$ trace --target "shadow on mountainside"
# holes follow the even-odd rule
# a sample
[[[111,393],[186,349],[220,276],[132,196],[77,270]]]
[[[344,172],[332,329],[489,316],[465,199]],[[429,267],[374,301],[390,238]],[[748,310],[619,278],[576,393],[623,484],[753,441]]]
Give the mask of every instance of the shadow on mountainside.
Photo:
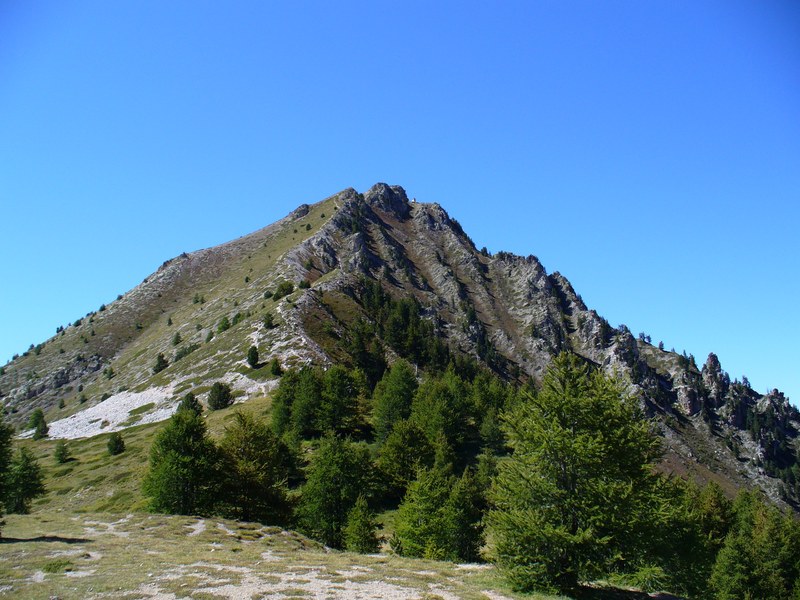
[[[0,536],[0,544],[24,543],[31,542],[54,542],[70,544],[83,544],[92,542],[94,540],[82,538],[63,537],[54,535],[48,536],[44,536],[38,536],[30,538],[22,538],[6,537]]]

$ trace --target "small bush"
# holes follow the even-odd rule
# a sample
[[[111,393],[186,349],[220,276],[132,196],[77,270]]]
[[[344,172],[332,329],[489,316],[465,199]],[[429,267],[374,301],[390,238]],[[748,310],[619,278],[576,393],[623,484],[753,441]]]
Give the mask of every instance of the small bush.
[[[173,337],[172,340],[172,344],[173,346],[177,346],[182,342],[182,338],[179,332],[176,332]]]
[[[312,225],[308,224],[307,223],[305,227],[306,231],[310,231],[311,230],[311,226]]]
[[[310,288],[311,284],[310,284],[309,280],[305,279],[300,282],[299,287],[301,289],[306,289]]]
[[[196,343],[195,344],[191,344],[178,349],[175,354],[174,361],[176,362],[181,359],[190,354],[199,348],[201,346]]]
[[[113,456],[121,454],[125,451],[125,444],[121,432],[114,432],[110,434],[107,444],[107,448],[109,455]]]
[[[192,392],[188,392],[182,399],[178,407],[178,411],[184,410],[188,410],[193,412],[199,416],[202,412],[202,406],[196,398],[195,394]]]
[[[210,390],[208,400],[208,405],[211,410],[218,410],[223,409],[231,405],[233,400],[231,387],[227,384],[220,382],[215,382]]]
[[[283,371],[281,367],[280,363],[277,358],[273,358],[270,362],[270,373],[274,376],[278,376],[282,375]]]
[[[221,333],[230,329],[231,325],[231,324],[227,316],[224,316],[220,321],[217,328],[218,333]]]
[[[273,295],[273,299],[277,301],[285,296],[292,293],[294,290],[294,284],[289,281],[282,281],[277,287]]]
[[[265,328],[268,329],[272,329],[276,327],[276,325],[272,313],[266,313],[263,318],[263,323]]]

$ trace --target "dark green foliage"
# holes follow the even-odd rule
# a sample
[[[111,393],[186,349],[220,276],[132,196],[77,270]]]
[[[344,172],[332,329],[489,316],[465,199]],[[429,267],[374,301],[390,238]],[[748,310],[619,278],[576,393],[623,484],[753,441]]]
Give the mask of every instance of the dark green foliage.
[[[172,340],[172,344],[173,346],[177,346],[182,342],[182,338],[179,332],[176,332],[173,337]]]
[[[290,513],[286,484],[290,459],[288,450],[264,423],[244,414],[236,412],[231,426],[227,427],[220,446],[227,460],[225,493],[226,513],[233,518],[270,524],[285,523]]]
[[[143,481],[143,492],[149,499],[150,509],[159,512],[188,515],[197,514],[210,514],[219,498],[221,475],[221,460],[219,450],[207,434],[205,422],[201,416],[189,410],[182,410],[175,413],[167,424],[157,435],[150,452],[149,469]]]
[[[400,360],[384,373],[383,377],[377,384],[373,393],[373,423],[378,441],[383,442],[391,432],[396,423],[409,417],[411,413],[412,400],[417,389],[417,383],[414,371],[410,364],[404,360]]]
[[[344,546],[347,551],[367,554],[379,551],[380,542],[376,533],[377,527],[373,514],[369,509],[368,504],[364,496],[360,494],[355,504],[348,514],[347,521],[344,531]]]
[[[477,559],[481,539],[480,514],[477,508],[479,497],[472,475],[467,471],[458,479],[443,469],[434,468],[420,471],[418,477],[410,486],[398,511],[394,543],[395,550],[404,556],[421,557],[440,560],[460,560],[473,561]]]
[[[221,382],[215,382],[212,386],[208,398],[208,407],[212,410],[218,410],[223,409],[231,405],[233,401],[232,390],[229,385]]]
[[[173,324],[173,322],[171,318],[172,317],[168,317],[167,325],[170,326],[174,325]]]
[[[433,442],[441,432],[450,446],[455,448],[463,441],[467,423],[468,412],[467,396],[468,388],[466,383],[452,371],[449,370],[440,377],[432,377],[423,382],[415,394],[412,405],[411,418],[427,435],[429,440]]]
[[[123,437],[120,432],[114,432],[110,434],[107,444],[107,450],[109,455],[113,456],[121,454],[125,451],[125,445]]]
[[[305,228],[307,232],[311,230],[311,224],[306,224]]]
[[[58,407],[59,409],[63,409],[65,406],[65,402],[63,398],[60,398],[58,403]]]
[[[272,313],[266,313],[263,318],[263,324],[266,329],[272,329],[276,327],[276,324]]]
[[[29,514],[32,500],[45,494],[41,469],[32,452],[26,448],[20,448],[11,460],[5,479],[5,486],[4,504],[7,512],[18,514]]]
[[[279,360],[276,358],[272,358],[269,364],[269,368],[270,374],[276,377],[282,375],[283,371],[280,364]]]
[[[234,326],[241,322],[244,318],[244,316],[241,312],[237,312],[233,317],[232,321],[231,322],[231,326]]]
[[[217,328],[217,332],[220,333],[224,332],[230,329],[231,325],[230,321],[227,316],[224,316],[218,324]]]
[[[797,599],[800,588],[798,556],[800,556],[800,525],[794,516],[783,517],[776,508],[763,504],[752,492],[742,491],[733,505],[734,521],[713,567],[710,584],[718,600],[737,600],[741,598],[766,598],[780,600]]]
[[[156,374],[162,371],[168,367],[169,363],[162,352],[157,355],[156,361],[153,368],[153,373]]]
[[[657,477],[652,473],[652,465],[659,455],[659,444],[640,415],[636,400],[625,396],[620,384],[598,372],[590,374],[584,362],[573,354],[563,353],[554,360],[544,378],[540,395],[520,404],[506,417],[506,431],[513,453],[509,460],[501,462],[493,491],[494,508],[489,516],[499,564],[515,588],[525,590],[537,588],[567,590],[608,571],[611,566],[637,550],[635,540],[645,526],[655,519]]]
[[[214,338],[214,331],[210,329],[205,339],[205,342],[208,343]]]
[[[309,280],[305,279],[299,283],[299,288],[302,289],[309,289],[311,286]]]
[[[276,301],[290,294],[294,291],[294,284],[290,281],[283,281],[278,284],[272,298]]]
[[[28,423],[28,427],[34,429],[33,440],[39,440],[48,436],[49,428],[45,419],[44,414],[41,408],[36,408],[30,416]]]
[[[359,415],[357,398],[359,393],[358,382],[348,369],[340,365],[334,365],[324,372],[322,379],[321,399],[315,421],[315,427],[319,432],[333,431],[337,433],[356,432],[359,428]]]
[[[374,326],[359,318],[350,328],[346,341],[346,350],[352,358],[353,366],[363,371],[367,379],[368,386],[372,389],[381,377],[386,367],[383,347],[375,332]]]
[[[195,351],[200,347],[200,344],[195,343],[179,348],[176,352],[174,358],[174,362],[176,362]],[[208,334],[213,336],[213,331]]]
[[[251,346],[248,351],[247,356],[247,362],[250,367],[254,369],[258,367],[259,363],[259,355],[258,350],[256,346]]]
[[[344,530],[349,512],[354,506],[359,496],[369,492],[369,475],[372,467],[367,448],[328,434],[321,441],[308,469],[307,482],[303,488],[298,514],[301,527],[308,534],[333,548],[342,548],[344,541]]]
[[[4,502],[8,489],[7,475],[11,461],[12,449],[13,429],[4,423],[2,411],[0,414],[0,528],[4,524],[2,519]]]
[[[202,412],[202,406],[197,399],[193,392],[188,392],[182,399],[177,409],[179,411],[183,410],[190,411],[199,416]]]
[[[68,462],[71,458],[71,454],[68,447],[66,442],[64,440],[60,440],[57,444],[54,450],[54,457],[56,464],[64,464]]]
[[[434,462],[434,447],[417,424],[407,420],[403,420],[396,423],[393,429],[381,447],[378,456],[377,465],[385,480],[388,485],[387,495],[401,498],[408,486],[416,477],[417,471],[421,468],[430,468]]]

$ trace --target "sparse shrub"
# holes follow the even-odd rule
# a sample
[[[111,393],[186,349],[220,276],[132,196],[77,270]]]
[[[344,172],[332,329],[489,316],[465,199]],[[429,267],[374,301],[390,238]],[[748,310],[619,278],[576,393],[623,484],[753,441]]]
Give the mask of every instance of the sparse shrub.
[[[234,316],[231,323],[231,326],[234,326],[241,322],[244,318],[244,316],[241,312],[237,312]]]
[[[80,396],[78,398],[78,403],[81,404],[85,403],[87,400],[87,398],[85,394],[80,394]]]
[[[54,458],[57,464],[64,464],[70,460],[71,456],[69,449],[65,441],[59,441],[54,450]]]
[[[231,328],[231,324],[227,316],[224,316],[220,321],[217,328],[218,333],[221,333],[226,331]]]
[[[107,444],[107,448],[109,455],[113,456],[121,454],[125,451],[125,444],[121,432],[114,432],[110,434]]]
[[[299,287],[301,289],[306,289],[310,288],[311,284],[310,284],[309,280],[305,279],[300,282]]]
[[[223,409],[231,405],[233,400],[231,387],[227,384],[220,382],[215,382],[210,389],[208,400],[208,405],[211,410],[218,410]]]
[[[266,329],[272,329],[276,327],[273,314],[271,313],[266,313],[263,318],[263,324]]]
[[[290,294],[294,291],[294,284],[289,281],[282,281],[277,287],[273,295],[273,300],[278,300]]]
[[[62,398],[60,398],[58,403],[58,407],[59,409],[63,409],[65,405],[64,399]]]
[[[112,367],[108,367],[104,369],[103,373],[105,377],[109,380],[113,378],[116,375]]]
[[[247,359],[248,365],[252,368],[257,368],[259,359],[259,355],[258,350],[256,346],[251,346],[248,351],[247,355]]]
[[[157,355],[156,361],[153,368],[153,373],[156,374],[162,371],[168,367],[169,363],[162,352]]]
[[[196,343],[195,344],[191,344],[178,349],[175,354],[174,361],[176,362],[181,359],[190,354],[199,348],[201,346]]]
[[[305,261],[304,266],[306,270],[310,270],[314,267],[313,262],[310,258]]]

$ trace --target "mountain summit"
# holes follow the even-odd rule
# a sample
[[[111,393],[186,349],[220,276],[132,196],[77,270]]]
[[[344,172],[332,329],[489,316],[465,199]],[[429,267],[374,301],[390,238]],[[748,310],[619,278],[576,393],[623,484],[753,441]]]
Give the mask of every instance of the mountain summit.
[[[379,183],[362,194],[350,188],[313,205],[303,204],[282,220],[232,242],[172,258],[134,289],[58,330],[55,336],[17,357],[0,370],[0,396],[10,421],[23,425],[34,408],[45,409],[53,438],[85,436],[168,417],[183,393],[192,389],[202,397],[216,380],[229,383],[240,400],[270,392],[280,371],[308,364],[327,366],[336,363],[360,367],[371,382],[399,356],[424,369],[442,369],[459,361],[471,361],[509,381],[537,383],[555,354],[568,349],[606,371],[624,376],[663,432],[667,453],[662,467],[682,475],[717,482],[729,491],[744,485],[758,485],[776,502],[797,503],[800,477],[794,441],[800,429],[800,414],[778,390],[760,396],[744,381],[731,381],[714,353],[699,368],[694,358],[652,345],[646,335],[635,338],[624,324],[615,328],[583,302],[565,276],[548,272],[536,257],[477,249],[462,227],[439,205],[410,201],[402,187]],[[247,363],[248,348],[255,346],[259,359],[255,369]],[[387,304],[398,308],[388,315]]]

